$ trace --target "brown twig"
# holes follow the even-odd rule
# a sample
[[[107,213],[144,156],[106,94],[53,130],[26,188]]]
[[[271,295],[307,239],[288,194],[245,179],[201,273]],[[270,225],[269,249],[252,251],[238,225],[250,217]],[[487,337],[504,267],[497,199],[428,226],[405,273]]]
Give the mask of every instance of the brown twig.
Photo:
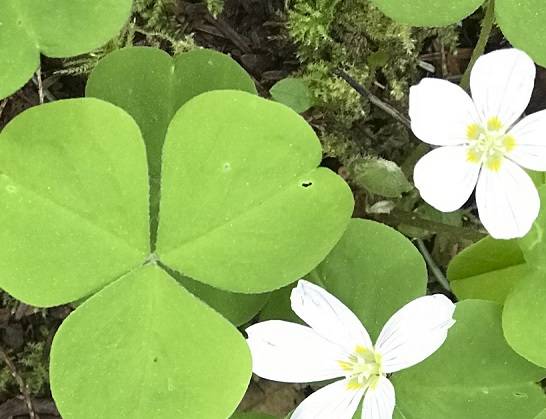
[[[0,117],[1,117],[4,110],[7,104],[9,99],[7,98],[1,101],[0,102]]]
[[[43,104],[44,102],[44,95],[43,84],[41,74],[41,69],[39,68],[36,73],[37,85],[38,89],[39,99],[40,104]]]
[[[27,409],[24,401],[18,398],[11,398],[0,405],[0,418],[4,419],[9,418],[19,417],[27,414]],[[60,417],[60,416],[53,401],[45,399],[33,399],[33,405],[35,408],[37,413],[48,416]]]
[[[44,87],[42,78],[41,73],[41,69],[38,69],[34,76],[32,77],[32,81],[37,88],[39,97],[39,103],[42,104],[45,102],[45,98],[47,98],[50,102],[55,101],[58,99],[47,89],[49,88]]]
[[[0,357],[3,359],[17,383],[20,391],[23,397],[30,419],[39,419],[39,417],[36,413],[30,396],[28,388],[21,376],[19,375],[15,366],[3,348],[0,345]]]
[[[409,119],[396,109],[376,96],[365,87],[359,83],[353,78],[343,70],[338,69],[334,71],[334,74],[342,79],[346,82],[356,91],[362,96],[368,98],[370,102],[390,115],[399,122],[406,126],[409,129],[411,129],[411,123]]]

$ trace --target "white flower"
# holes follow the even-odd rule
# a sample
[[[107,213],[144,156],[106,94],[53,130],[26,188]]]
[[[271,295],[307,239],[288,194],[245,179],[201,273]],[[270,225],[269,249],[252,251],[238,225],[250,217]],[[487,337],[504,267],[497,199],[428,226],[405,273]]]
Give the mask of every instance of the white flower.
[[[247,329],[249,346],[252,354],[254,374],[275,381],[294,383],[304,383],[343,378],[318,390],[300,404],[292,415],[291,419],[352,419],[363,397],[362,419],[391,419],[394,411],[395,401],[395,391],[387,375],[419,363],[436,351],[446,339],[448,330],[453,324],[454,304],[442,295],[425,296],[412,301],[392,316],[382,330],[375,347],[361,322],[342,302],[321,288],[302,279],[291,293],[292,310],[311,327],[282,321],[268,321],[256,324]]]
[[[473,99],[460,87],[445,80],[425,79],[410,89],[410,115],[413,133],[421,140],[432,145],[443,146],[426,154],[415,166],[414,181],[424,200],[440,211],[449,212],[457,210],[465,203],[476,187],[476,200],[481,221],[491,235],[499,240],[521,237],[528,233],[539,213],[540,201],[538,193],[531,179],[522,168],[539,171],[546,171],[546,111],[535,113],[517,122],[529,103],[536,73],[535,65],[529,56],[517,49],[507,49],[493,52],[480,57],[472,70],[470,83]]]

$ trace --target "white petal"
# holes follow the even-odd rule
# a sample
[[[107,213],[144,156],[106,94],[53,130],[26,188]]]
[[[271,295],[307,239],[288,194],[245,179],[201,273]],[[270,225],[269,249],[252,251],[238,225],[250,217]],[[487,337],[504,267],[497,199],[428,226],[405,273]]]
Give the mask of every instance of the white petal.
[[[291,296],[291,303],[293,311],[315,331],[325,339],[339,346],[349,354],[354,352],[355,348],[360,345],[370,349],[373,347],[370,337],[363,325],[354,313],[335,297],[322,288],[305,280],[300,280],[297,287],[293,289]]]
[[[457,210],[468,200],[476,185],[480,168],[480,164],[470,163],[467,158],[467,146],[447,146],[433,150],[421,158],[417,163],[414,170],[414,182],[423,199],[432,206],[442,212],[451,212]]]
[[[375,389],[368,389],[364,398],[362,415],[361,419],[392,419],[395,406],[395,390],[390,380],[382,376]]]
[[[495,51],[480,57],[472,70],[470,82],[472,94],[477,109],[484,122],[493,117],[498,117],[505,127],[509,128],[524,112],[530,100],[533,89],[536,72],[536,68],[532,59],[522,51],[515,49],[504,49]]]
[[[419,139],[432,145],[458,145],[467,142],[467,130],[469,125],[481,122],[473,102],[469,95],[457,85],[447,81],[438,79],[426,78],[417,85],[410,88],[409,111],[412,130]]]
[[[499,171],[482,170],[478,183],[476,194],[476,198],[480,219],[491,236],[498,239],[509,239],[522,237],[528,233],[537,217],[540,209],[540,200],[537,190],[528,174],[516,164],[505,158]]]
[[[255,324],[246,329],[248,336],[247,342],[251,351],[253,363],[253,372],[260,377],[275,381],[293,383],[305,383],[341,377],[345,375],[337,361],[346,359],[346,354],[314,332],[311,328],[293,323],[273,320]]]
[[[516,124],[509,134],[514,138],[515,144],[515,148],[507,155],[513,160],[520,165],[531,170],[542,171],[546,171],[546,111],[542,111],[533,114],[525,118]]]
[[[406,305],[393,315],[386,324],[381,332],[377,342],[376,349],[382,356],[383,373],[392,373],[412,366],[424,360],[436,351],[444,342],[447,336],[448,330],[455,322],[452,317],[456,306],[446,297],[440,294],[425,296],[412,301]]]
[[[317,391],[303,401],[293,413],[290,419],[352,419],[364,394],[364,390],[352,390],[348,389],[348,380],[342,380],[328,385]]]

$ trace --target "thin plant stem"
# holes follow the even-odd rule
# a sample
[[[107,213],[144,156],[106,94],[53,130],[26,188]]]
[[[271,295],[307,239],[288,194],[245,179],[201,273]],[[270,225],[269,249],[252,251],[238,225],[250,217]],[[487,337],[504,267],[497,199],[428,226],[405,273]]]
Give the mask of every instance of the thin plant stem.
[[[461,80],[460,85],[463,89],[468,90],[470,82],[470,76],[472,69],[479,57],[483,55],[493,27],[495,19],[495,0],[489,0],[485,6],[485,16],[482,22],[482,26],[479,38],[469,63]]]
[[[451,292],[451,290],[449,282],[445,276],[442,271],[438,266],[431,255],[422,239],[416,239],[417,246],[422,254],[431,272],[436,279],[439,284],[447,291]]]

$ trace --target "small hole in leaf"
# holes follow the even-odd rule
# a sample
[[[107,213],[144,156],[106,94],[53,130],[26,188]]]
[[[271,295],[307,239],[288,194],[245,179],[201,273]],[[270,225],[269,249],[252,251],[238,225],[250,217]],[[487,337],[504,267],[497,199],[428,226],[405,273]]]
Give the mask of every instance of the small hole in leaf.
[[[229,162],[225,162],[223,165],[223,170],[226,172],[231,170],[231,164]]]
[[[516,392],[514,394],[515,397],[520,398],[528,398],[528,395],[526,393]]]
[[[313,185],[314,184],[310,181],[304,181],[306,182],[302,182],[301,186],[305,188],[307,188]]]

